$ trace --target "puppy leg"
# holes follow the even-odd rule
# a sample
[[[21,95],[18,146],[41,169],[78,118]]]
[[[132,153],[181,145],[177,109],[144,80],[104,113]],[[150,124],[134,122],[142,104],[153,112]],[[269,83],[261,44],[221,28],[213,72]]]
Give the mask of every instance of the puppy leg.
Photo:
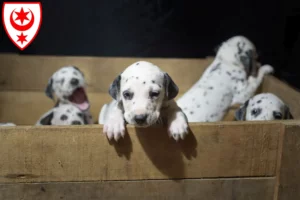
[[[116,141],[118,141],[121,136],[124,137],[125,133],[125,123],[122,110],[118,107],[118,103],[115,101],[113,101],[109,107],[109,112],[107,118],[104,123],[103,132],[108,138],[110,141],[113,137],[115,140]]]
[[[187,119],[185,115],[182,111],[180,107],[178,106],[174,100],[172,100],[169,105],[170,106],[166,108],[165,116],[167,120],[169,135],[169,136],[174,138],[177,142],[180,138],[182,139],[186,138],[185,137],[188,133],[188,126]]]
[[[265,75],[272,73],[274,70],[272,69],[274,68],[269,65],[264,65],[260,67],[259,70],[257,77],[249,76],[248,80],[245,84],[245,82],[238,82],[236,86],[237,88],[236,92],[234,95],[233,100],[231,104],[231,106],[235,104],[242,104],[254,95],[256,91],[262,82]]]

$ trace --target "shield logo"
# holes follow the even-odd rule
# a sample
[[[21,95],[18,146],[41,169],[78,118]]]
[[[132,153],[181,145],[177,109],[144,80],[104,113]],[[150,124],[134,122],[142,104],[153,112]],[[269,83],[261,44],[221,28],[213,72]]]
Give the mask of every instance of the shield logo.
[[[30,43],[34,40],[37,35],[41,25],[42,19],[42,10],[40,2],[4,2],[2,12],[2,20],[4,28],[11,41],[21,50],[23,50],[30,45]]]

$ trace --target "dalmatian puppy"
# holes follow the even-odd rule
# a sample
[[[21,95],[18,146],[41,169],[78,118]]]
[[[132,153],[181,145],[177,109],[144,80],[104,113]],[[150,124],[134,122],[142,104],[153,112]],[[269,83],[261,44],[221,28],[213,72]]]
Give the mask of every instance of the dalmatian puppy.
[[[72,104],[59,104],[58,106],[53,108],[47,112],[43,115],[41,117],[36,124],[37,126],[48,125],[81,125],[88,124],[88,121],[84,117],[84,113],[77,107]]]
[[[241,121],[248,121],[269,120],[283,120],[294,119],[292,115],[288,106],[279,98],[275,95],[271,93],[264,93],[256,95],[248,100],[235,112],[235,116],[236,120]]]
[[[65,66],[60,69],[53,74],[49,80],[45,92],[48,97],[54,100],[54,93],[57,98],[56,106],[60,104],[71,104],[75,106],[82,111],[89,124],[93,124],[93,120],[89,110],[90,104],[85,90],[86,84],[84,77],[84,75],[77,67],[73,66]]]
[[[99,124],[104,124],[103,131],[110,140],[114,138],[117,142],[120,137],[124,137],[125,131],[125,123],[131,124],[140,127],[148,127],[154,125],[160,125],[165,124],[168,126],[169,136],[174,138],[177,141],[184,138],[188,132],[188,125],[186,117],[182,111],[177,105],[174,99],[177,95],[179,89],[168,74],[164,72],[157,66],[149,62],[143,61],[139,61],[129,66],[118,76],[114,80],[109,89],[109,93],[113,99],[113,101],[103,106],[99,115]]]
[[[187,117],[189,122],[213,122],[222,120],[224,116],[232,105],[243,103],[252,96],[260,85],[265,75],[272,73],[274,69],[269,65],[260,66],[256,61],[257,56],[255,47],[245,36],[235,36],[222,43],[222,44],[218,50],[215,58],[211,65],[205,70],[202,76],[182,97],[177,100],[177,104],[182,108]]]
[[[0,123],[0,126],[16,126],[16,124],[8,122],[9,123]]]

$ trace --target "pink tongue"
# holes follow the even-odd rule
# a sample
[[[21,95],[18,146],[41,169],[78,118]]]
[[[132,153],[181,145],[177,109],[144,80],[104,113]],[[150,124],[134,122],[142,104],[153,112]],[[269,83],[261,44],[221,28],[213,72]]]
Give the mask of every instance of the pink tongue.
[[[87,110],[89,107],[89,105],[87,97],[83,88],[79,88],[75,91],[74,92],[72,96],[71,95],[70,101],[74,103],[79,109],[83,110]]]
[[[80,104],[76,104],[79,109],[82,110],[87,110],[89,107],[89,103],[86,101]]]

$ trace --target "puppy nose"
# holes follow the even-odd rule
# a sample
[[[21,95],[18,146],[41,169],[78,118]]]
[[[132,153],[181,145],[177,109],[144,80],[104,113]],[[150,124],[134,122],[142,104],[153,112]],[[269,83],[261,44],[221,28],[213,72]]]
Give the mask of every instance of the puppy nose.
[[[77,86],[79,84],[79,80],[75,78],[72,78],[70,82],[72,84],[70,85]]]
[[[145,114],[141,114],[139,115],[135,115],[134,120],[135,120],[137,124],[142,124],[146,121],[147,117],[147,115]]]

